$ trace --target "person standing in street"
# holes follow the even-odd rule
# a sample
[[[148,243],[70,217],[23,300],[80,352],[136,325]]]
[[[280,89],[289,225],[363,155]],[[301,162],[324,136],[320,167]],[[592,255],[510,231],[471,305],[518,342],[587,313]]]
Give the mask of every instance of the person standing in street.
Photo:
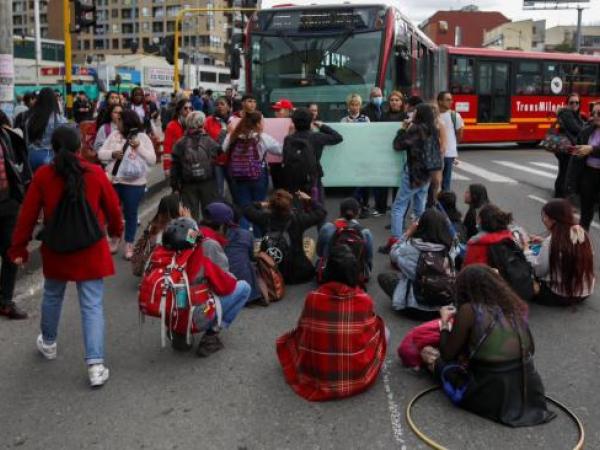
[[[251,94],[244,94],[241,100],[242,110],[237,113],[237,117],[242,117],[246,114],[256,112],[257,110],[257,101],[255,96]]]
[[[36,343],[38,350],[47,359],[52,360],[57,358],[57,345],[58,329],[67,281],[76,282],[81,312],[85,352],[89,381],[92,387],[100,387],[109,379],[109,370],[104,364],[104,313],[103,308],[104,278],[114,274],[114,266],[107,241],[100,233],[100,238],[85,236],[90,244],[79,250],[64,252],[52,249],[45,239],[52,237],[45,234],[41,249],[43,271],[45,279],[41,312],[41,332]],[[61,202],[64,196],[78,196],[81,192],[91,214],[90,220],[95,220],[99,230],[107,229],[110,236],[121,236],[123,224],[117,195],[100,167],[87,162],[77,155],[81,143],[77,130],[67,127],[59,127],[52,135],[52,147],[56,155],[55,160],[37,171],[27,192],[17,222],[9,255],[15,264],[22,265],[27,262],[29,255],[28,246],[41,211],[46,221],[46,234],[50,220],[56,211],[62,208]],[[76,225],[60,222],[61,227],[71,228]]]
[[[437,101],[440,114],[438,119],[442,125],[440,132],[444,134],[442,141],[446,145],[442,150],[444,153],[444,164],[441,191],[451,191],[452,170],[458,156],[457,148],[462,139],[464,130],[464,122],[460,114],[452,109],[453,98],[451,93],[447,91],[443,91],[438,94]]]
[[[202,112],[194,111],[187,115],[185,122],[185,134],[174,147],[172,157],[171,177],[170,178],[173,191],[180,193],[183,205],[191,211],[192,217],[196,220],[200,220],[200,204],[203,210],[211,203],[219,199],[219,195],[215,176],[214,161],[222,148],[203,130],[205,116]]]
[[[163,155],[162,159],[164,172],[166,177],[170,176],[172,154],[174,145],[184,136],[184,123],[187,116],[193,109],[192,103],[187,99],[180,99],[176,104],[172,120],[167,124],[163,146]]]
[[[109,106],[106,114],[104,114],[104,122],[102,122],[97,130],[96,136],[93,147],[96,152],[101,148],[103,144],[114,131],[118,131],[123,110],[123,107],[117,103]]]
[[[92,120],[93,114],[93,109],[91,103],[87,97],[84,91],[79,91],[78,96],[73,105],[73,115],[75,122],[79,124],[84,121]]]
[[[227,130],[232,118],[231,109],[231,105],[226,97],[219,97],[215,103],[215,114],[206,118],[204,125],[204,129],[211,138],[221,146],[227,134]],[[223,152],[216,157],[215,164],[215,176],[220,199],[225,199],[225,181],[229,186],[229,182],[226,168],[227,164],[227,153]]]
[[[133,254],[133,248],[137,227],[139,205],[144,195],[147,181],[148,167],[156,164],[156,157],[152,143],[147,134],[143,132],[142,124],[138,116],[134,111],[126,110],[122,114],[119,132],[110,135],[98,152],[99,159],[106,164],[106,172],[111,179],[121,201],[125,220],[125,241],[124,258],[129,261]],[[118,239],[112,242],[111,251],[116,253],[119,243]]]
[[[586,122],[580,111],[580,96],[575,93],[570,95],[567,101],[567,107],[560,109],[557,115],[557,120],[560,133],[568,138],[572,145],[577,145],[577,138],[585,126]],[[555,153],[558,163],[558,172],[554,188],[554,198],[561,198],[565,197],[567,186],[567,174],[572,155],[568,153]]]
[[[27,92],[23,97],[24,108],[26,108],[20,112],[17,112],[17,109],[15,108],[13,124],[13,130],[19,129],[24,135],[26,121],[30,113],[32,108],[36,101],[36,94],[32,92]]]
[[[31,180],[31,171],[27,157],[27,153],[24,140],[10,128],[9,120],[5,113],[0,110],[0,254],[2,261],[2,266],[0,272],[0,315],[12,320],[27,319],[27,314],[19,308],[13,301],[13,297],[17,273],[17,267],[9,258],[8,253],[20,206],[24,198],[26,189]]]
[[[120,98],[117,92],[113,91],[107,92],[103,101],[99,104],[97,117],[96,118],[96,125],[97,131],[107,120],[110,121],[110,116],[108,113],[109,108],[114,105],[121,105]]]
[[[190,96],[190,101],[195,111],[202,111],[203,109],[203,101],[200,93],[200,89],[193,89],[192,94],[191,98]]]

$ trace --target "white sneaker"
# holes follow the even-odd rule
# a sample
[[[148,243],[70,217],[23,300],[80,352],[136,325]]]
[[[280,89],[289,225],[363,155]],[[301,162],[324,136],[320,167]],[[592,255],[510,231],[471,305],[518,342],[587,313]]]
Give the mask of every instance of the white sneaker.
[[[105,384],[105,383],[109,378],[109,369],[102,364],[96,364],[88,366],[88,374],[91,387],[99,387]]]
[[[52,360],[56,359],[57,355],[57,346],[56,342],[52,344],[48,345],[44,343],[42,334],[40,334],[36,340],[36,344],[37,348],[42,355],[48,360]]]

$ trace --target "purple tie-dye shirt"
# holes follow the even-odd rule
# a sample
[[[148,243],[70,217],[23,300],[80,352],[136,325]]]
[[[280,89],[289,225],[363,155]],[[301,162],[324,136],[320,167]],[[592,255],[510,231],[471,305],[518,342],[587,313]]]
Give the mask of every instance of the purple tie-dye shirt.
[[[589,140],[588,145],[595,147],[600,146],[600,129],[596,129],[591,136]],[[586,166],[596,169],[600,169],[600,157],[589,156],[586,161]]]

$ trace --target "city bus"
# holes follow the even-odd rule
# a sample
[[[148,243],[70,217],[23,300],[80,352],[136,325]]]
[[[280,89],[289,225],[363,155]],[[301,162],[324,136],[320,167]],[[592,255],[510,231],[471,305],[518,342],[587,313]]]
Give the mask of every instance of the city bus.
[[[269,106],[280,98],[290,99],[296,106],[311,102],[319,103],[321,118],[326,121],[339,121],[346,113],[345,98],[352,93],[359,93],[367,102],[371,87],[378,86],[388,93],[397,88],[406,94],[432,98],[434,94],[434,60],[435,44],[416,27],[401,13],[397,2],[363,0],[358,3],[320,4],[319,0],[293,0],[294,5],[278,5],[270,1],[263,1],[260,10],[249,20],[244,39],[246,89],[257,97],[260,109],[265,112],[270,110]]]
[[[535,143],[541,140],[555,121],[557,109],[566,106],[569,93],[578,93],[581,97],[581,111],[587,115],[591,104],[600,100],[600,58],[588,55],[500,50],[439,46],[436,59],[441,76],[439,90],[449,90],[454,96],[454,107],[465,120],[464,143],[508,142]]]

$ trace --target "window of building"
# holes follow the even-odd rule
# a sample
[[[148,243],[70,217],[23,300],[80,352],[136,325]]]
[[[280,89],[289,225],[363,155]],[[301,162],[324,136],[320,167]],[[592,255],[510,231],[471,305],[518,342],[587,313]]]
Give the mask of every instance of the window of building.
[[[217,78],[217,74],[214,72],[207,72],[201,71],[200,74],[200,81],[203,82],[216,82]]]
[[[114,18],[118,18],[119,12],[119,10],[117,9],[112,9],[111,12],[111,17]]]
[[[175,23],[174,21],[170,21],[168,22],[167,23],[167,32],[174,32],[175,30]]]
[[[162,33],[164,28],[163,23],[161,22],[153,22],[152,29],[153,32],[156,33]]]
[[[134,32],[134,29],[133,24],[122,24],[122,33],[125,34],[130,34]]]
[[[142,25],[142,31],[145,32],[149,32],[150,30],[150,23],[148,22],[143,22]]]
[[[177,15],[180,10],[181,9],[179,5],[174,5],[176,6],[168,6],[166,9],[167,16],[173,17]]]
[[[117,39],[112,39],[112,49],[119,49],[119,40]]]
[[[538,62],[518,62],[517,67],[516,80],[514,93],[517,95],[540,95],[542,92],[542,85],[541,64]]]
[[[94,49],[104,49],[105,47],[105,41],[102,39],[95,39],[94,42]]]
[[[87,40],[87,39],[83,41],[84,47],[83,49],[85,50],[89,50],[91,49],[91,45],[90,40]]]
[[[154,7],[153,10],[153,16],[156,18],[163,17],[165,12],[165,10],[163,6],[159,6],[161,7]]]
[[[113,24],[112,27],[112,33],[115,34],[119,33],[119,25],[117,24]]]
[[[125,49],[129,49],[132,47],[133,39],[129,38],[126,38],[122,40],[122,48]]]
[[[132,17],[132,10],[130,9],[122,9],[121,11],[121,15],[122,19],[131,19]]]
[[[14,15],[13,18],[13,25],[22,25],[23,21],[23,17],[22,16]],[[18,34],[16,32],[15,30],[15,34]]]
[[[465,57],[454,57],[452,65],[451,74],[450,91],[455,94],[471,94],[475,92],[474,85],[474,59]]]
[[[150,16],[150,12],[149,8],[145,7],[144,6],[141,10],[142,12],[142,16],[144,17],[148,17]]]
[[[219,73],[218,76],[219,83],[227,84],[231,82],[230,74],[226,73]]]

